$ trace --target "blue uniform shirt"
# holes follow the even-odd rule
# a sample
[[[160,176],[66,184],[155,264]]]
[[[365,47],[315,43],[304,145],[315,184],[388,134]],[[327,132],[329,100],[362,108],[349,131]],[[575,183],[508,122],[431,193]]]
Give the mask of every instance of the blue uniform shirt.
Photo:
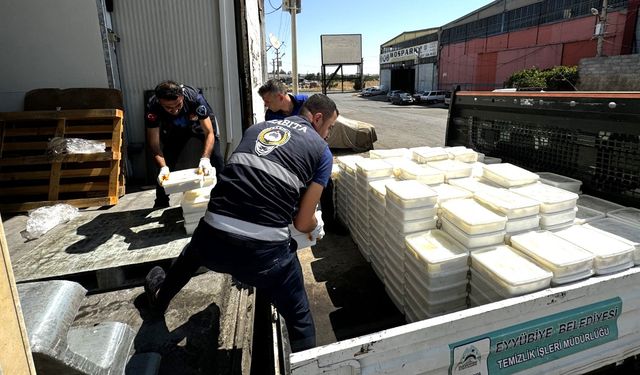
[[[303,94],[296,95],[286,94],[290,97],[294,104],[292,112],[290,114],[286,114],[281,111],[275,112],[269,109],[268,108],[265,114],[265,121],[280,119],[284,119],[290,116],[295,116],[299,115],[300,110],[304,102],[308,99],[308,95],[301,95]]]

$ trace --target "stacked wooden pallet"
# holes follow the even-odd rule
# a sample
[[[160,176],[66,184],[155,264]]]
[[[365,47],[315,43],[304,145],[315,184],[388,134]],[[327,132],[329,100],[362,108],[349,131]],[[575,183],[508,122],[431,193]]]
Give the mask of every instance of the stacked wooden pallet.
[[[57,203],[67,203],[77,207],[84,207],[114,205],[124,193],[124,176],[121,169],[121,157],[123,122],[123,111],[118,109],[92,109],[86,110],[40,111],[10,112],[0,113],[0,185],[0,212],[18,212]],[[105,152],[82,154],[52,154],[47,151],[48,142],[55,137],[76,138],[105,142],[106,147]]]

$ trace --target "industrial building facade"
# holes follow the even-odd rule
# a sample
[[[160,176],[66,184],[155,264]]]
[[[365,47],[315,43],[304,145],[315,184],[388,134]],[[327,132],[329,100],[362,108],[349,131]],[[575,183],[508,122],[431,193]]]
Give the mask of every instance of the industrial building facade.
[[[559,65],[570,66],[577,65],[582,58],[596,56],[597,38],[593,36],[598,33],[597,26],[603,13],[603,0],[497,0],[438,29],[438,49],[436,55],[423,60],[405,58],[393,63],[384,63],[382,57],[385,53],[403,48],[408,48],[425,43],[419,39],[398,41],[404,33],[381,46],[381,83],[392,89],[403,89],[411,92],[428,89],[449,89],[458,85],[465,90],[490,90],[503,87],[504,82],[515,72],[532,67],[544,69]],[[607,0],[602,56],[611,56],[638,53],[640,28],[638,14],[639,0]],[[408,87],[405,70],[415,70],[414,77],[420,77],[416,71],[424,66],[425,71],[432,70],[433,78],[429,80],[416,78],[412,87]]]

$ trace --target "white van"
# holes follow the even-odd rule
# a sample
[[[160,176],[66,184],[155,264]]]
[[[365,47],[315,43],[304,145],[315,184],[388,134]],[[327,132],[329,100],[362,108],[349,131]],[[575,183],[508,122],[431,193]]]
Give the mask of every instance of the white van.
[[[433,103],[444,102],[446,91],[442,90],[443,91],[431,91],[424,93],[426,94],[421,95],[420,100],[422,102],[429,103]]]

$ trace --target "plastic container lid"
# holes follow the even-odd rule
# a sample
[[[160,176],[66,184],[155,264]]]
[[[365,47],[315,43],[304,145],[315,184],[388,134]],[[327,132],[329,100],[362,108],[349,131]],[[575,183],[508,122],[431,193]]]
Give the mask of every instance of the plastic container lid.
[[[587,227],[602,231],[608,235],[612,235],[630,242],[635,248],[633,257],[635,265],[640,264],[640,227],[635,225],[628,224],[611,218],[606,218],[592,221],[584,225]]]
[[[372,159],[384,159],[388,158],[397,157],[408,158],[411,154],[408,148],[396,148],[394,149],[375,149],[369,151],[369,157]]]
[[[478,153],[471,149],[464,146],[457,146],[453,147],[446,147],[445,150],[449,155],[449,158],[452,159],[467,163],[473,163],[478,161]]]
[[[533,216],[515,219],[508,219],[505,229],[508,234],[513,234],[531,230],[538,229],[539,225],[539,221],[540,217],[537,215]]]
[[[381,178],[388,177],[392,176],[393,172],[392,166],[388,163],[381,159],[364,159],[356,161],[356,171],[359,176],[363,176],[367,178]]]
[[[577,210],[576,215],[574,222],[576,224],[584,224],[592,221],[601,219],[605,218],[605,213],[582,206],[576,206]]]
[[[428,186],[414,180],[405,180],[403,181],[393,181],[386,184],[387,193],[385,198],[393,200],[398,205],[404,208],[408,208],[426,206],[434,206],[437,201],[437,193]]]
[[[508,297],[520,295],[537,291],[549,287],[553,274],[537,265],[516,252],[514,249],[507,245],[501,245],[493,248],[471,254],[471,264],[472,268],[497,286],[496,290],[504,297]]]
[[[485,165],[483,177],[499,185],[507,188],[535,183],[540,179],[538,175],[527,170],[509,163],[501,163],[499,164],[493,164]]]
[[[622,241],[604,233],[587,226],[574,225],[568,228],[555,232],[556,235],[573,243],[592,253],[595,257],[594,262],[594,267],[596,274],[603,274],[620,271],[629,268],[633,265],[633,252],[635,248],[631,243]]]
[[[439,273],[462,268],[467,265],[468,251],[459,243],[446,233],[440,230],[430,230],[432,231],[406,236],[405,241],[409,254],[419,261],[428,273]]]
[[[490,190],[495,189],[500,187],[488,181],[482,181],[475,177],[466,177],[464,178],[449,179],[447,183],[453,186],[461,187],[474,193],[481,190]]]
[[[346,155],[344,156],[340,156],[336,158],[337,162],[344,172],[353,175],[357,169],[356,162],[365,158],[359,155]]]
[[[412,159],[420,163],[425,163],[435,161],[449,159],[449,154],[445,149],[441,147],[419,147],[411,149],[412,153]]]
[[[384,205],[385,204],[386,190],[386,184],[396,180],[392,178],[388,179],[384,179],[372,181],[369,182],[369,190],[371,194],[369,194],[370,198],[372,196],[380,203]]]
[[[447,219],[467,234],[472,235],[495,232],[504,230],[507,218],[497,214],[483,206],[473,199],[457,199],[444,202],[439,206],[442,210],[442,216]]]
[[[487,247],[503,243],[506,232],[504,230],[500,231],[470,236],[444,217],[440,217],[442,228],[440,228],[469,250]]]
[[[426,184],[438,184],[443,183],[445,177],[443,172],[437,169],[430,167],[414,163],[407,163],[399,167],[398,177],[405,180],[416,180],[419,182]]]
[[[632,225],[640,226],[640,209],[632,207],[627,207],[621,209],[610,211],[605,215],[607,216]]]
[[[598,211],[605,213],[605,214],[611,211],[623,208],[625,207],[623,206],[609,201],[589,195],[581,194],[578,199],[577,205],[589,208]]]
[[[161,184],[164,189],[166,194],[170,194],[197,189],[203,187],[204,181],[204,174],[197,174],[197,168],[190,168],[192,169],[187,169],[170,172],[168,179],[161,182]]]
[[[540,182],[572,192],[578,194],[582,185],[582,181],[565,176],[549,172],[536,172],[540,177]]]
[[[465,189],[451,185],[447,184],[440,184],[438,185],[431,186],[433,190],[437,192],[438,196],[438,204],[454,199],[459,199],[472,198],[474,194]]]
[[[512,191],[540,202],[540,213],[551,213],[568,210],[575,207],[578,195],[574,193],[548,185],[540,183],[537,183],[511,189]]]
[[[461,162],[457,160],[441,160],[437,161],[428,162],[427,165],[442,171],[445,175],[446,180],[450,179],[457,178],[469,177],[471,174],[472,166],[469,164]]]
[[[486,206],[492,210],[510,219],[514,219],[538,215],[540,209],[540,205],[538,201],[532,199],[513,192],[506,189],[485,189],[479,191],[474,194],[474,198],[480,203]]]
[[[386,212],[401,221],[406,221],[423,219],[432,218],[437,214],[437,208],[433,206],[427,206],[411,208],[403,208],[398,205],[392,200],[388,200],[385,205],[386,209]]]
[[[482,177],[484,173],[484,166],[486,166],[486,164],[481,162],[474,162],[472,163],[468,163],[472,166],[470,178],[471,177]]]
[[[594,255],[588,251],[576,245],[557,236],[553,233],[548,231],[533,231],[523,234],[515,235],[511,237],[511,243],[513,247],[528,256],[539,265],[553,273],[552,283],[556,284],[560,284],[574,281],[589,277],[594,273],[593,269]]]
[[[565,223],[569,223],[573,224],[574,220],[576,216],[577,208],[571,208],[571,209],[563,211],[551,213],[547,214],[543,213],[540,214],[540,225],[543,227],[552,227],[561,224]]]

